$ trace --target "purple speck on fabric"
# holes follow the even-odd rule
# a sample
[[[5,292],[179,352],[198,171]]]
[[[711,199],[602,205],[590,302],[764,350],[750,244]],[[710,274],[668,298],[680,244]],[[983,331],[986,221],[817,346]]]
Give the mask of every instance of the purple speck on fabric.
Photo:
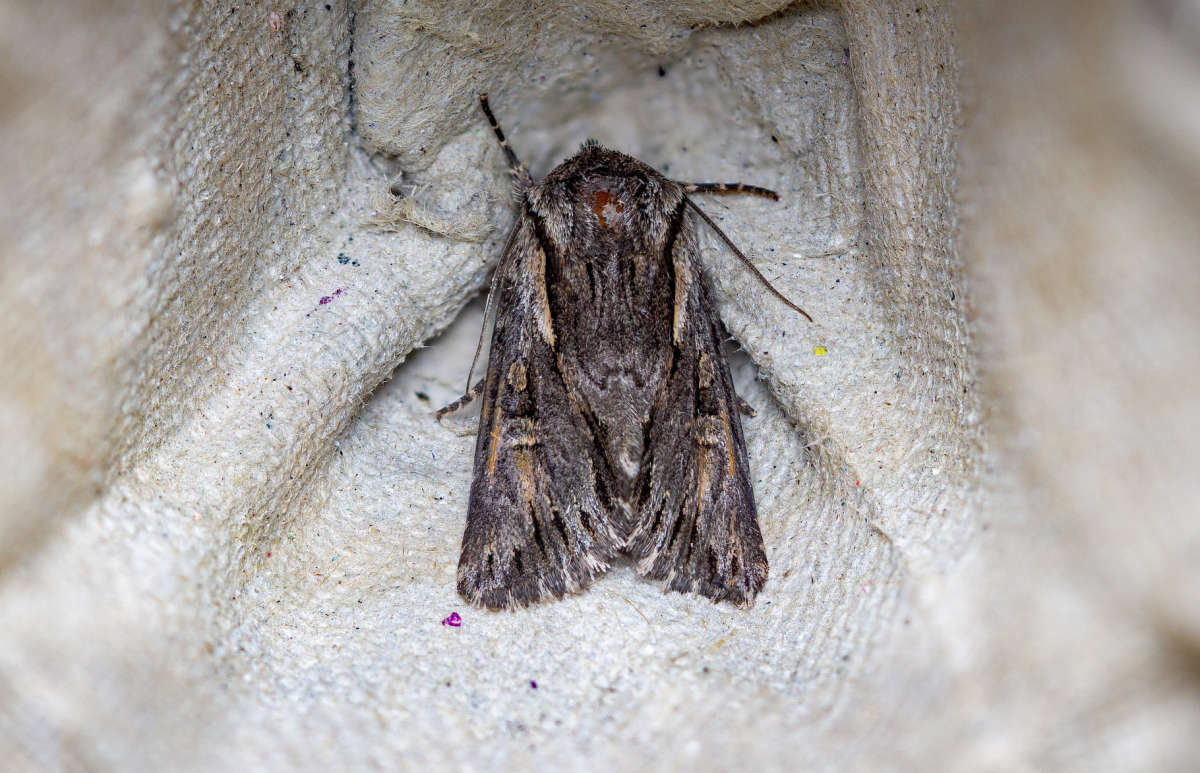
[[[538,686],[536,681],[532,680],[530,682],[530,687],[533,689],[537,689]]]
[[[461,627],[462,623],[462,619],[457,612],[452,612],[448,617],[444,618],[441,622],[443,626],[456,627]]]
[[[329,303],[333,300],[331,296],[324,296],[319,299],[319,305],[324,305]]]

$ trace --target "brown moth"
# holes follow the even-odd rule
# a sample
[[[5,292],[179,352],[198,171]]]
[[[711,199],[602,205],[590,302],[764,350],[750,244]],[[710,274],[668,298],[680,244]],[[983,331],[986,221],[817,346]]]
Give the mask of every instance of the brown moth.
[[[673,182],[638,160],[590,141],[536,184],[509,146],[483,95],[480,104],[498,139],[516,182],[521,209],[492,280],[488,303],[496,312],[486,377],[462,398],[438,412],[439,417],[483,395],[466,525],[458,569],[458,592],[469,601],[493,609],[522,606],[582,589],[618,555],[629,555],[642,575],[665,581],[666,588],[750,606],[767,577],[768,565],[756,514],[739,414],[753,411],[736,396],[720,346],[726,337],[700,266],[695,215],[712,227],[770,290],[807,319],[808,315],[777,292],[687,195],[691,193],[747,193],[777,199],[775,192],[749,185]]]

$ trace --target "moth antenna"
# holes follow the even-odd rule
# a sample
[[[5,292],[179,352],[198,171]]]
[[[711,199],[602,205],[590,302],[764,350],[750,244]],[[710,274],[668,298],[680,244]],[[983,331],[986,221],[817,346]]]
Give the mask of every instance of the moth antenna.
[[[483,321],[474,357],[468,373],[466,394],[470,392],[471,388],[473,373],[480,357],[489,319],[495,307],[499,278],[505,266],[505,262],[509,257],[520,226],[519,220],[511,229],[507,238],[502,252],[500,261],[494,270],[489,285],[489,289],[485,305]]]
[[[756,195],[778,201],[779,197],[775,191],[763,187],[739,183],[699,182],[694,183],[681,183],[687,193],[711,193],[718,194],[741,193]]]
[[[467,386],[465,394],[470,393],[473,374],[481,354],[485,334],[487,330],[488,320],[494,308],[494,301],[495,291],[498,284],[499,267],[496,268],[490,281],[488,294],[485,304],[483,321],[472,363],[469,369],[466,382]]]
[[[505,135],[491,109],[487,93],[482,93],[479,97],[481,107],[499,143],[508,163],[510,172],[522,188],[527,187],[532,184],[532,179],[528,170],[520,161],[506,139]]]
[[[805,317],[809,322],[813,322],[812,317],[800,307],[791,301],[771,284],[767,279],[741,251],[714,221],[694,202],[685,195],[684,200],[724,241],[739,259],[767,288],[770,292],[791,308]],[[750,189],[754,186],[744,186]],[[755,189],[765,191],[768,189]]]

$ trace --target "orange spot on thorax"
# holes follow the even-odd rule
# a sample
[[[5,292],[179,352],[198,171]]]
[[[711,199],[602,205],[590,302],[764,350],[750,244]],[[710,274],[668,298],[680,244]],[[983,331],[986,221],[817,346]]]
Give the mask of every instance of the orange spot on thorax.
[[[619,200],[612,195],[609,191],[601,189],[592,193],[591,198],[591,202],[592,208],[598,219],[602,227],[609,227],[608,218],[616,214],[623,212],[623,207]]]

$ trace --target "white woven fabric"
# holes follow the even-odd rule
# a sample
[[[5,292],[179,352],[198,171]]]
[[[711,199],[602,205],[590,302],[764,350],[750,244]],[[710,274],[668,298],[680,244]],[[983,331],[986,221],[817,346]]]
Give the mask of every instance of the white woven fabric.
[[[1079,1],[1054,9],[852,0],[820,8],[769,3],[392,3],[269,6],[201,4],[178,10],[15,4],[0,10],[3,97],[0,429],[0,752],[6,769],[622,768],[627,769],[1177,769],[1193,760],[1200,717],[1194,679],[1200,642],[1196,357],[1200,278],[1194,259],[1200,120],[1184,94],[1200,86],[1186,17]],[[752,611],[668,593],[619,566],[579,596],[510,614],[469,609],[453,592],[474,440],[431,416],[463,388],[482,316],[469,300],[485,283],[513,214],[501,157],[475,105],[485,89],[521,158],[540,176],[592,136],[684,180],[746,181],[780,190],[781,201],[709,197],[700,204],[815,323],[809,324],[767,294],[713,237],[706,256],[728,330],[746,352],[733,355],[739,390],[760,412],[744,424],[772,575]]]

